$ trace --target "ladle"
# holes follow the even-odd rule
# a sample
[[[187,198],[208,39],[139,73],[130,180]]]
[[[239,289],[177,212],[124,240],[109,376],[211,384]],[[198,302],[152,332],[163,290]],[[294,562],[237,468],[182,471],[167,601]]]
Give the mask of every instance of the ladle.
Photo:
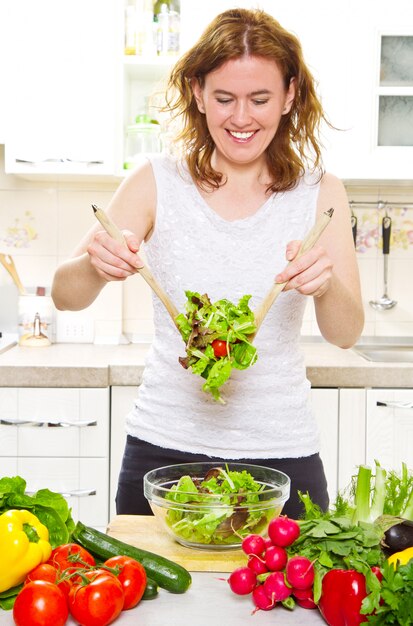
[[[397,305],[397,301],[390,299],[388,295],[388,260],[390,249],[391,225],[392,219],[387,214],[383,217],[382,224],[383,255],[384,287],[384,292],[381,298],[377,300],[369,302],[370,306],[377,311],[382,311],[390,309]]]

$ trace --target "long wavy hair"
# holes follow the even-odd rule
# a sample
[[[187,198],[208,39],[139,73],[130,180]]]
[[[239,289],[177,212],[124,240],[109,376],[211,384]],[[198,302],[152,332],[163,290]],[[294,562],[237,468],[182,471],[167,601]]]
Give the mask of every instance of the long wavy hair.
[[[220,67],[227,61],[249,55],[274,60],[282,73],[285,89],[289,87],[291,79],[295,79],[296,93],[290,112],[282,116],[276,134],[266,150],[267,165],[272,182],[267,189],[275,192],[292,189],[307,168],[322,172],[321,144],[318,136],[322,119],[330,126],[316,92],[315,80],[306,65],[299,40],[280,25],[272,16],[261,10],[251,10],[238,8],[226,11],[216,16],[203,33],[197,43],[178,60],[170,74],[166,91],[166,110],[171,114],[172,120],[180,120],[180,130],[176,133],[175,140],[180,145],[192,177],[204,189],[214,189],[225,183],[225,177],[211,166],[211,159],[215,146],[207,126],[205,115],[199,112],[190,82],[195,78],[203,88],[206,75]]]

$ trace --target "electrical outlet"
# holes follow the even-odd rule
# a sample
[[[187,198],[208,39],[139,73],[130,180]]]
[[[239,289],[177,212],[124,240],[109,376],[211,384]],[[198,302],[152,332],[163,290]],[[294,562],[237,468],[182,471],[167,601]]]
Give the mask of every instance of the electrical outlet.
[[[58,312],[56,322],[56,343],[93,343],[94,339],[94,321],[90,317],[74,312]]]

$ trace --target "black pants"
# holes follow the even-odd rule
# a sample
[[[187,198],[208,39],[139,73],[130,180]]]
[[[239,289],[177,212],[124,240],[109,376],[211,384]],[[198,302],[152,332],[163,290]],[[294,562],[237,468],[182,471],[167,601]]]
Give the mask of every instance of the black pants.
[[[156,446],[128,435],[120,473],[116,498],[116,508],[118,514],[147,515],[152,513],[148,503],[143,493],[143,477],[145,473],[158,467],[175,464],[206,461],[231,462],[230,458],[223,460],[218,458],[200,454],[187,453]],[[233,462],[250,463],[280,470],[289,476],[291,480],[291,490],[290,497],[283,509],[283,514],[295,519],[299,518],[303,511],[302,505],[296,491],[308,492],[312,499],[316,503],[325,511],[328,507],[329,503],[326,480],[322,463],[318,453],[307,457],[274,459],[237,459]]]

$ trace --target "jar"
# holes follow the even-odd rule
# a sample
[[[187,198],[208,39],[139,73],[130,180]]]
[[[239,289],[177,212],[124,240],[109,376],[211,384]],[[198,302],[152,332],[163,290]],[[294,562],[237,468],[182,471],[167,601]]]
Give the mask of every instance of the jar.
[[[127,126],[125,153],[124,169],[132,169],[140,159],[141,154],[156,153],[161,152],[162,148],[160,135],[161,129],[159,124],[146,115],[138,115],[135,122],[137,123]]]

